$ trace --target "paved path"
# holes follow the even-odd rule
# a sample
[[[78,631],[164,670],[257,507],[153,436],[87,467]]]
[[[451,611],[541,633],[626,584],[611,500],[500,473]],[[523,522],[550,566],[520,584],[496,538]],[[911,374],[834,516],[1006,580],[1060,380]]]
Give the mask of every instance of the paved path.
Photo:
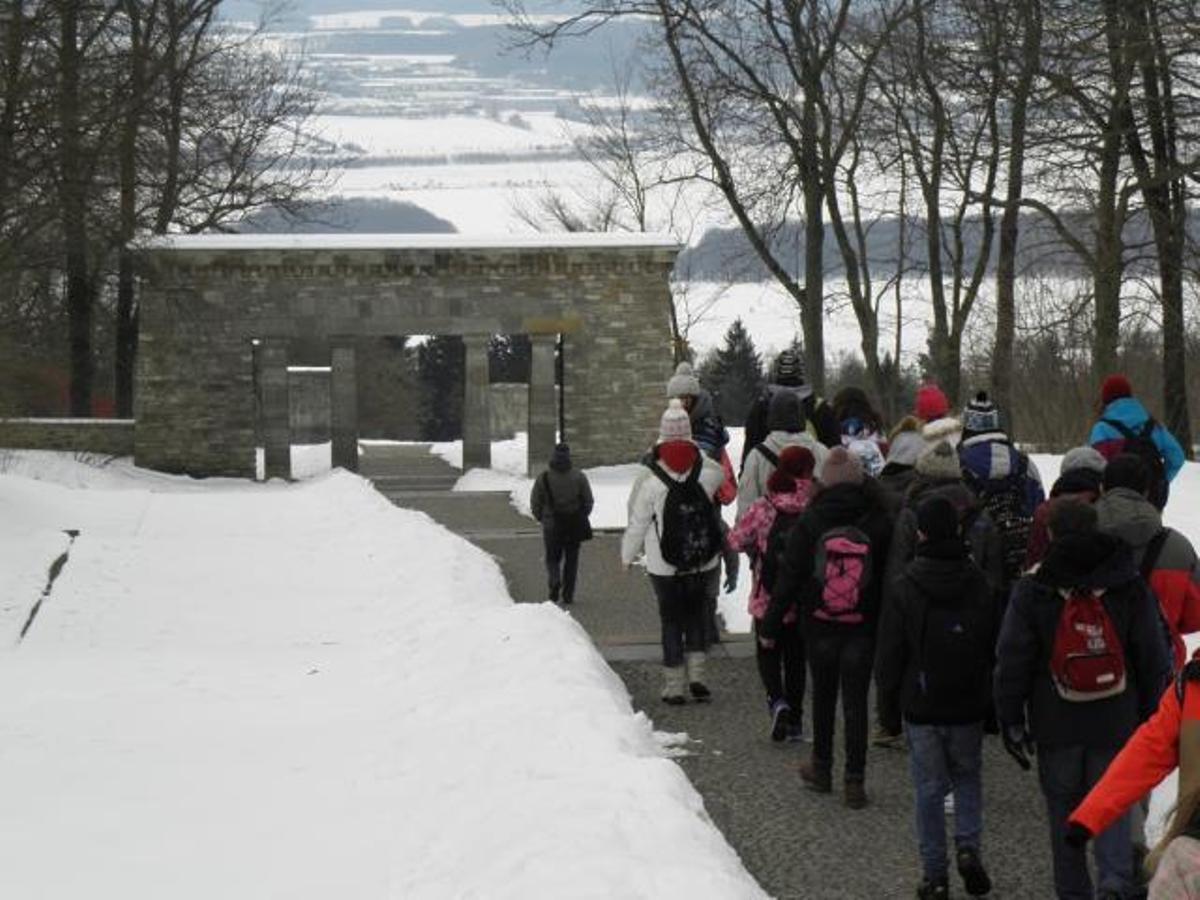
[[[644,575],[623,573],[617,563],[618,537],[602,534],[582,550],[579,595],[570,613],[588,630],[628,688],[636,708],[644,710],[662,732],[686,732],[692,740],[680,764],[704,797],[707,811],[759,882],[775,897],[807,900],[911,897],[920,872],[912,823],[912,800],[906,753],[871,749],[866,782],[872,805],[860,812],[845,810],[837,793],[820,797],[804,790],[795,769],[808,752],[808,744],[776,745],[766,737],[767,720],[749,641],[732,635],[709,663],[716,701],[710,705],[665,706],[657,699],[660,686],[657,616]],[[426,489],[440,470],[445,482],[455,471],[427,455],[416,461],[418,477],[427,480],[407,489],[400,481],[378,482],[397,504],[422,509],[447,526],[469,538],[498,559],[517,602],[542,602],[546,595],[540,534],[536,524],[514,512],[506,494],[451,494]],[[1044,807],[1033,775],[1021,772],[1003,752],[996,738],[988,738],[985,748],[985,857],[997,886],[991,897],[1033,900],[1052,896]],[[373,472],[382,476],[423,453],[414,448],[385,460],[377,456]],[[952,884],[952,896],[964,897],[960,884]]]

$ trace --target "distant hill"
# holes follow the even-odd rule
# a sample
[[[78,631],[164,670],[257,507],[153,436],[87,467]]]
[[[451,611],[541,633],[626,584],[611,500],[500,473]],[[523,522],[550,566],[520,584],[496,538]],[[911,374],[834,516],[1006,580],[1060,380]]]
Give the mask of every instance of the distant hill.
[[[258,212],[243,221],[239,230],[244,233],[315,233],[332,232],[355,233],[399,233],[406,234],[429,233],[454,233],[457,229],[449,222],[412,203],[389,200],[385,198],[351,198],[339,197],[310,207],[302,218],[291,217],[278,210],[269,209]]]

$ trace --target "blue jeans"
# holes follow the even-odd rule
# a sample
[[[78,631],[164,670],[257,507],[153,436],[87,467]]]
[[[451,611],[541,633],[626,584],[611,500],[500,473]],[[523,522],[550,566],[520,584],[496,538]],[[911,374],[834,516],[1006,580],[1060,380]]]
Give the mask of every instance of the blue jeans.
[[[1086,850],[1071,847],[1064,840],[1068,816],[1100,778],[1119,749],[1099,750],[1077,746],[1039,747],[1037,756],[1039,780],[1048,810],[1056,894],[1060,900],[1093,900],[1093,887],[1087,865]],[[1092,841],[1100,890],[1127,896],[1134,886],[1131,841],[1130,819],[1126,814]]]
[[[910,767],[916,796],[915,821],[924,878],[932,880],[948,877],[948,866],[945,828],[944,797],[953,790],[955,809],[954,835],[956,848],[980,849],[982,830],[982,722],[963,725],[923,725],[904,722],[908,738]]]

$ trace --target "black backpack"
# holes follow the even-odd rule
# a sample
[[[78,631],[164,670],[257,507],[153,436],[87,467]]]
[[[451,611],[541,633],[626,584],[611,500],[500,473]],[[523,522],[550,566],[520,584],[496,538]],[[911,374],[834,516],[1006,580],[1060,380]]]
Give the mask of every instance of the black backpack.
[[[1139,431],[1136,432],[1119,420],[1107,418],[1100,420],[1120,433],[1124,439],[1121,452],[1135,455],[1142,459],[1150,476],[1148,499],[1160,510],[1165,507],[1169,493],[1169,482],[1167,478],[1165,462],[1153,436],[1157,423],[1153,418],[1149,416]]]
[[[778,574],[780,562],[785,551],[788,537],[792,529],[801,516],[801,512],[790,513],[777,510],[775,519],[768,534],[764,556],[759,574],[759,583],[769,593],[773,591]]]
[[[673,479],[657,465],[650,465],[650,469],[668,489],[658,534],[661,555],[666,562],[681,572],[699,570],[721,551],[722,535],[717,507],[706,493],[699,480],[704,460],[698,460],[683,481]]]
[[[994,644],[993,624],[985,599],[977,601],[967,600],[954,608],[925,601],[925,609],[920,625],[917,659],[918,689],[934,706],[941,705],[953,706],[955,699],[967,694],[987,692]],[[916,580],[906,574],[906,578],[920,594],[925,591]]]
[[[1020,454],[1014,471],[1004,478],[994,479],[984,479],[964,467],[965,480],[979,498],[983,511],[1001,536],[1003,577],[1006,586],[1017,579],[1022,571],[1029,541],[1033,518],[1026,508],[1026,480],[1028,469],[1028,458]]]

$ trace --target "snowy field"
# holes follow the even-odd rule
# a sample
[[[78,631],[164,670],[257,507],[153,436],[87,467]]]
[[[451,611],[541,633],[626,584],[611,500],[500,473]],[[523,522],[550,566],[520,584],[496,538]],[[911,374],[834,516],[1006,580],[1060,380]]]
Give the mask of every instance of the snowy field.
[[[187,898],[242,897],[751,897],[763,895],[705,814],[700,798],[669,755],[679,739],[655,734],[574,620],[551,605],[514,605],[493,560],[418,513],[396,509],[356,476],[329,471],[297,484],[189,480],[139,470],[123,460],[99,467],[66,454],[15,452],[0,459],[0,683],[0,864],[5,897]],[[17,639],[56,559],[70,544],[66,529],[79,530],[66,562],[23,641]],[[296,459],[297,471],[319,472],[329,450],[316,447],[316,461]]]

